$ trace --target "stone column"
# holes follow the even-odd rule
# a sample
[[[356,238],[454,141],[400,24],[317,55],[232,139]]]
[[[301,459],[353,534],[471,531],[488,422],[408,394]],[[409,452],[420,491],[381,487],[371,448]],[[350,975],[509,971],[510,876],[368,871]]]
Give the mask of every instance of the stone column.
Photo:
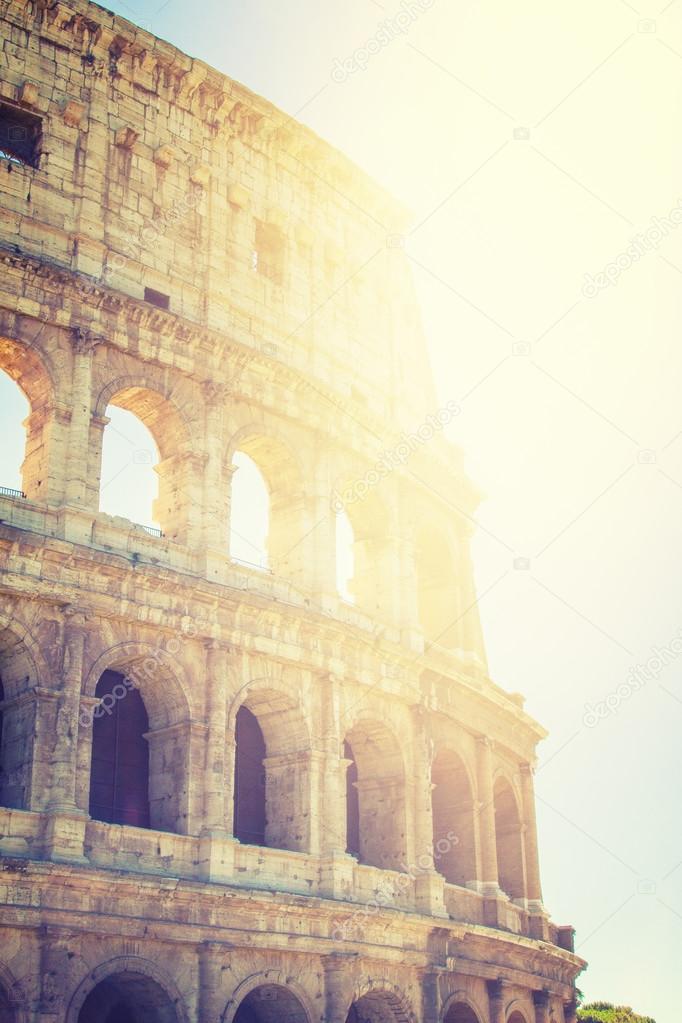
[[[570,1002],[565,1002],[563,1006],[564,1018],[564,1023],[576,1023],[577,1017],[577,999],[573,998]]]
[[[227,833],[228,826],[225,793],[226,756],[227,676],[228,671],[227,652],[217,641],[211,640],[206,643],[206,666],[205,683],[207,692],[206,705],[206,721],[208,729],[206,745],[205,770],[204,776],[203,831]]]
[[[63,637],[63,674],[56,720],[56,733],[53,751],[50,793],[46,809],[45,853],[49,858],[82,860],[86,816],[76,805],[76,776],[77,770],[80,698],[82,684],[86,621],[84,615],[74,608],[67,608],[64,614]]]
[[[529,910],[542,910],[542,897],[539,866],[533,773],[530,764],[523,764],[520,769],[525,845],[525,852],[527,883],[527,897],[529,904]]]
[[[41,926],[40,931],[40,997],[35,1018],[36,1023],[60,1023],[64,1018],[69,981],[68,958],[68,945],[71,935],[60,928],[51,926]]]
[[[223,1013],[227,999],[222,989],[222,969],[225,959],[226,947],[216,942],[205,941],[199,946],[199,981],[198,1004],[198,1023],[221,1023]]]
[[[345,1023],[351,1004],[353,981],[353,969],[356,959],[355,954],[333,953],[324,959],[325,986],[325,1023]]]
[[[93,336],[75,327],[72,333],[73,355],[73,367],[71,397],[71,419],[68,437],[68,448],[66,463],[65,503],[71,507],[83,509],[87,508],[88,482],[87,478],[92,408],[92,364],[93,352],[102,339]]]
[[[440,1023],[441,1010],[438,983],[438,974],[434,972],[426,970],[423,974],[421,980],[422,1006],[422,1015],[423,1023]]]
[[[322,858],[321,881],[321,894],[331,898],[346,898],[352,891],[355,860],[346,851],[346,771],[350,762],[342,758],[343,733],[340,719],[339,680],[333,675],[323,675],[320,680],[320,690],[323,758],[318,783],[319,833],[319,845]]]
[[[435,870],[433,850],[433,822],[431,768],[432,756],[432,743],[428,732],[427,719],[423,708],[418,705],[413,708],[414,758],[414,847],[415,891],[417,908],[428,914],[443,917],[447,915],[444,902],[444,877]]]
[[[202,545],[207,561],[208,577],[221,576],[220,565],[227,565],[229,546],[229,520],[231,468],[226,463],[226,441],[224,425],[225,408],[230,392],[229,384],[207,381],[203,386],[205,405],[205,457],[202,517]]]
[[[492,743],[487,737],[483,736],[478,739],[476,748],[477,754],[478,815],[481,862],[481,881],[490,894],[498,894],[498,870],[496,844],[495,813],[492,774]]]
[[[500,979],[486,981],[489,1006],[489,1019],[490,1023],[504,1023],[505,1016],[504,1007],[504,986]]]
[[[335,611],[338,601],[336,574],[337,568],[336,533],[336,519],[337,509],[331,494],[331,485],[326,472],[326,450],[319,450],[318,457],[323,466],[313,481],[310,490],[306,487],[305,506],[308,534],[305,545],[304,558],[305,558],[303,587],[310,592],[315,609],[322,611]]]
[[[533,991],[533,1000],[535,1015],[535,1023],[549,1023],[549,1008],[550,1000],[549,993],[545,990]]]

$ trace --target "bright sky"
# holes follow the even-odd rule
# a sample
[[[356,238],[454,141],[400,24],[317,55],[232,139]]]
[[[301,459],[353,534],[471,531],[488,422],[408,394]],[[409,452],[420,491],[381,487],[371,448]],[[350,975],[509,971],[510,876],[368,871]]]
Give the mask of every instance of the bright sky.
[[[481,610],[493,678],[527,696],[527,708],[552,731],[541,749],[537,779],[541,858],[546,902],[556,921],[577,926],[577,951],[591,961],[579,983],[587,997],[627,1003],[661,1023],[674,1023],[682,1000],[682,836],[680,826],[681,662],[673,655],[630,695],[610,700],[610,713],[592,728],[584,707],[605,701],[652,652],[682,634],[682,409],[680,405],[682,231],[667,217],[682,201],[682,1],[569,0],[432,0],[349,0],[343,3],[206,0],[192,12],[177,0],[109,0],[108,6],[237,79],[309,125],[370,172],[413,209],[418,227],[405,242],[418,282],[441,402],[455,398],[463,408],[449,435],[466,450],[469,473],[485,492],[474,551]],[[362,63],[383,22],[395,27],[398,13],[404,30]],[[583,292],[585,278],[621,262],[615,283]]]

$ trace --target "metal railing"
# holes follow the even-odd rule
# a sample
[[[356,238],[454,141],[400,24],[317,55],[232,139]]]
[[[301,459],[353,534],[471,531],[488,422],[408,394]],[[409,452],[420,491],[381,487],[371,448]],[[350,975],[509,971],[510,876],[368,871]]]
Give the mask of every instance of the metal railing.
[[[142,524],[136,523],[135,525],[145,531],[147,534],[157,538],[162,538],[164,534],[161,529],[154,527]]]
[[[0,486],[0,495],[5,496],[22,499],[26,499],[26,494],[22,491],[8,487]]]

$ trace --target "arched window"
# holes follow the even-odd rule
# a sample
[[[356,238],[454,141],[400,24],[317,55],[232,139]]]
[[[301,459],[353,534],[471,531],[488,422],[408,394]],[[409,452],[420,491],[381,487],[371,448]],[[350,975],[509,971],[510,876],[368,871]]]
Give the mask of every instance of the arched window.
[[[268,541],[270,524],[270,498],[268,488],[264,478],[254,460],[242,451],[236,451],[233,457],[233,464],[236,470],[232,479],[229,550],[232,559],[251,567],[265,569],[269,567]]]
[[[453,1002],[449,1007],[444,1019],[444,1023],[479,1023],[478,1016],[470,1006],[463,1002]]]
[[[2,794],[4,790],[5,772],[5,751],[3,731],[4,718],[3,707],[2,705],[5,699],[4,688],[0,678],[0,805],[3,805],[2,800]]]
[[[149,729],[147,712],[141,695],[124,676],[112,671],[105,671],[98,682],[95,695],[101,701],[93,717],[89,812],[94,819],[111,823],[150,827],[149,786],[149,749],[145,736]]]
[[[255,845],[265,845],[266,809],[265,774],[264,762],[266,749],[262,731],[255,715],[246,707],[242,706],[237,713],[235,735],[236,739],[234,789],[234,836],[242,842]]]
[[[441,750],[434,760],[431,771],[434,855],[434,865],[449,883],[463,886],[477,878],[474,830],[474,806],[470,783],[463,761],[457,754],[449,750]]]
[[[298,704],[286,691],[270,688],[253,688],[237,710],[234,719],[235,738],[234,815],[235,836],[243,842],[296,851],[310,851],[311,798],[310,745],[308,729]]]
[[[344,749],[349,751],[354,766],[347,777],[358,778],[352,782],[357,798],[357,816],[348,817],[348,822],[354,830],[357,818],[357,837],[353,833],[347,835],[347,844],[357,845],[357,850],[349,850],[358,855],[360,862],[381,868],[398,870],[405,869],[406,843],[406,820],[404,766],[399,744],[393,735],[380,721],[364,721],[355,725],[345,738]],[[351,814],[355,814],[354,799],[351,795]]]
[[[2,471],[0,475],[0,487],[7,488],[20,492],[24,491],[23,478],[23,465],[26,449],[26,430],[24,423],[30,413],[30,406],[26,397],[17,384],[4,371],[0,371],[0,422],[2,438]]]
[[[78,1016],[78,1023],[160,1023],[178,1023],[178,1014],[174,1006],[174,1002],[160,984],[144,974],[127,971],[108,976],[98,983],[85,999]]]
[[[359,859],[360,855],[360,825],[358,787],[358,770],[350,743],[346,740],[344,744],[344,758],[347,762],[346,773],[346,852]]]
[[[268,434],[254,433],[246,430],[233,440],[232,463],[236,470],[232,478],[230,509],[230,554],[232,559],[256,568],[267,569],[274,574],[300,586],[305,584],[307,566],[305,562],[306,540],[311,528],[307,518],[300,468],[288,447],[278,439]]]
[[[160,529],[156,516],[156,507],[159,490],[159,480],[155,470],[159,462],[159,452],[152,433],[138,417],[130,411],[112,404],[107,407],[106,414],[109,421],[104,430],[102,445],[102,459],[100,485],[100,510],[108,514],[121,516],[150,529]]]
[[[60,429],[55,422],[55,407],[52,383],[37,348],[0,336],[0,422],[3,440],[3,468],[0,474],[0,486],[25,493],[29,500],[43,502],[58,493],[62,481],[51,477],[49,453],[53,437]]]
[[[234,1023],[309,1023],[307,1014],[298,998],[289,990],[282,985],[272,984],[264,984],[255,988],[246,995],[240,1004],[234,1018]]]
[[[397,1023],[408,1018],[404,1007],[396,995],[383,991],[372,991],[365,994],[351,1004],[346,1019],[346,1023]]]
[[[500,776],[494,784],[494,799],[496,842],[499,886],[511,899],[520,899],[525,897],[525,882],[523,842],[521,819],[516,798],[510,783]]]

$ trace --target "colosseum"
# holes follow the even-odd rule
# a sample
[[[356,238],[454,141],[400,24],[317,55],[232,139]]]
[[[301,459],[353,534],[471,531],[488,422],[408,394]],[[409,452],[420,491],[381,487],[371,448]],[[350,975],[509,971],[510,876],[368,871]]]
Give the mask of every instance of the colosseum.
[[[532,771],[543,730],[487,674],[469,545],[479,496],[442,428],[457,409],[438,407],[404,246],[409,214],[332,147],[236,82],[87,0],[4,0],[0,78],[0,365],[29,401],[21,489],[1,488],[0,1022],[9,1023],[574,1023],[580,959],[573,952],[573,929],[552,923],[541,901]],[[129,411],[151,432],[158,450],[155,530],[99,509],[102,448],[112,408]],[[250,567],[229,551],[238,452],[255,462],[269,494],[268,566]],[[350,594],[338,592],[338,517],[346,516],[354,539]]]

